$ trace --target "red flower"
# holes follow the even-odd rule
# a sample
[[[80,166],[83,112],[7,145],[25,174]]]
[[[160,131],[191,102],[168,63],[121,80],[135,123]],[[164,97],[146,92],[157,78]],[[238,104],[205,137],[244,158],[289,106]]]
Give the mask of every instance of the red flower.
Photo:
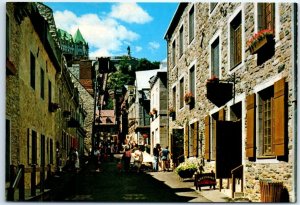
[[[268,36],[274,36],[274,31],[270,29],[265,29],[258,32],[259,33],[254,34],[252,38],[247,41],[247,46],[250,47],[256,46],[254,45],[257,43],[264,38]]]

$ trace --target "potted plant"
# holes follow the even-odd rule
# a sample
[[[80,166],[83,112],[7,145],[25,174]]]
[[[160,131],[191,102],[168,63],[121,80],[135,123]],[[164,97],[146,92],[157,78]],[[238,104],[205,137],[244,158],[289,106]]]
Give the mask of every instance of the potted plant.
[[[192,92],[187,92],[184,97],[184,100],[186,104],[190,104],[192,101],[194,97]]]
[[[211,78],[207,80],[207,83],[219,83],[219,78],[214,75],[213,74]]]
[[[155,108],[153,108],[152,111],[153,114],[157,114],[157,109]]]
[[[196,163],[192,162],[187,160],[187,161],[180,163],[178,167],[175,170],[175,171],[180,177],[184,179],[185,178],[192,178],[194,174],[197,170],[197,168],[198,168]]]
[[[253,54],[257,53],[260,49],[274,38],[274,31],[270,29],[264,29],[253,35],[253,37],[247,41],[248,50],[249,49],[251,54]]]
[[[172,120],[176,119],[175,118],[175,114],[176,114],[174,109],[175,108],[171,107],[169,109],[169,116],[172,117]]]

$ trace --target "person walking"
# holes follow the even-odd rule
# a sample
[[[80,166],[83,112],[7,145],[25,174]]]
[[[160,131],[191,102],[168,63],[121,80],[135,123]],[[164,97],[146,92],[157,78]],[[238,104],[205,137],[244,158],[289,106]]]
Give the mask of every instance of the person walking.
[[[131,152],[128,146],[127,148],[126,146],[125,151],[123,155],[124,164],[124,168],[125,172],[128,172],[129,171],[131,156]]]
[[[154,164],[153,162],[153,171],[156,172],[158,171],[159,155],[160,149],[159,151],[160,147],[160,144],[156,144],[156,147],[153,148]]]
[[[134,166],[137,167],[137,173],[141,172],[140,171],[141,166],[143,162],[143,151],[141,147],[138,148],[140,149],[135,150],[134,155]]]
[[[169,156],[170,153],[168,149],[168,147],[167,145],[164,149],[163,148],[161,152],[162,166],[162,170],[165,171],[166,171],[166,170],[168,164]]]

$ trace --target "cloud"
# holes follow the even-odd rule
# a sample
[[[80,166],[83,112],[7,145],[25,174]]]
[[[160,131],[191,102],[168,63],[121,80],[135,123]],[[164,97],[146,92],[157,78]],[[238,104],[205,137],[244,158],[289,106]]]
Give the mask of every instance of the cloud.
[[[114,18],[119,19],[125,22],[129,23],[133,23],[142,24],[152,21],[153,18],[144,10],[134,2],[129,2],[125,3],[118,3],[112,6],[112,10],[110,14],[108,15]]]
[[[142,49],[142,47],[140,46],[136,46],[135,49],[136,52],[140,52]]]
[[[62,29],[73,35],[79,27],[79,29],[85,39],[89,44],[90,50],[90,57],[108,56],[120,51],[124,46],[125,42],[132,42],[139,39],[140,36],[136,33],[128,29],[122,25],[114,19],[109,17],[105,17],[101,18],[95,14],[86,14],[81,16],[77,16],[71,11],[66,10],[64,11],[58,11],[54,13],[55,22],[57,27]]]
[[[152,41],[154,42],[150,42],[148,43],[149,49],[153,51],[159,49],[160,48],[160,44],[158,42]]]

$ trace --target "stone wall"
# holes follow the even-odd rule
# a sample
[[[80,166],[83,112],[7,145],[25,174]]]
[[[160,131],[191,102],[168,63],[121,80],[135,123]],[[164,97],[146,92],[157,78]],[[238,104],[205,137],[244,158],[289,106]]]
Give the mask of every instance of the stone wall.
[[[204,132],[204,118],[209,114],[217,113],[221,108],[225,108],[225,119],[230,121],[230,106],[238,102],[242,102],[242,147],[245,148],[246,144],[247,123],[246,120],[246,96],[258,91],[284,77],[285,81],[288,85],[288,120],[287,124],[288,128],[288,160],[283,160],[263,161],[261,160],[249,161],[244,150],[242,150],[242,160],[244,167],[244,188],[245,196],[254,201],[260,201],[259,184],[259,179],[266,178],[283,181],[289,193],[291,202],[295,200],[293,177],[294,162],[294,135],[293,131],[294,127],[293,121],[295,117],[293,109],[293,64],[292,23],[292,4],[286,3],[276,4],[276,13],[275,54],[268,60],[259,65],[257,63],[257,55],[251,55],[247,49],[246,42],[255,32],[255,9],[257,9],[256,3],[218,3],[214,10],[210,12],[209,3],[189,3],[185,8],[180,18],[174,31],[169,37],[168,46],[169,107],[174,107],[172,93],[173,87],[176,86],[177,99],[176,116],[176,121],[170,121],[169,134],[171,134],[173,128],[184,127],[186,122],[189,123],[194,120],[199,120],[199,136],[203,136]],[[210,78],[210,44],[214,38],[219,35],[220,39],[220,59],[220,79],[231,80],[235,72],[235,97],[222,107],[218,107],[211,103],[206,97],[206,80]],[[230,68],[229,57],[229,23],[235,17],[238,12],[242,12],[242,63],[233,69]],[[179,82],[184,76],[184,92],[187,92],[189,88],[188,82],[189,70],[195,64],[196,72],[196,86],[195,107],[190,110],[187,105],[179,109]],[[188,21],[188,15],[192,6],[194,6],[196,19],[195,20],[195,39],[189,44]],[[184,35],[184,48],[183,55],[179,57],[179,30],[183,25]],[[176,39],[176,64],[172,65],[172,44]],[[206,161],[204,169],[208,171],[215,168],[215,161]],[[203,145],[199,151],[203,157],[205,150],[205,139],[203,139]],[[189,143],[186,139],[184,143]]]

